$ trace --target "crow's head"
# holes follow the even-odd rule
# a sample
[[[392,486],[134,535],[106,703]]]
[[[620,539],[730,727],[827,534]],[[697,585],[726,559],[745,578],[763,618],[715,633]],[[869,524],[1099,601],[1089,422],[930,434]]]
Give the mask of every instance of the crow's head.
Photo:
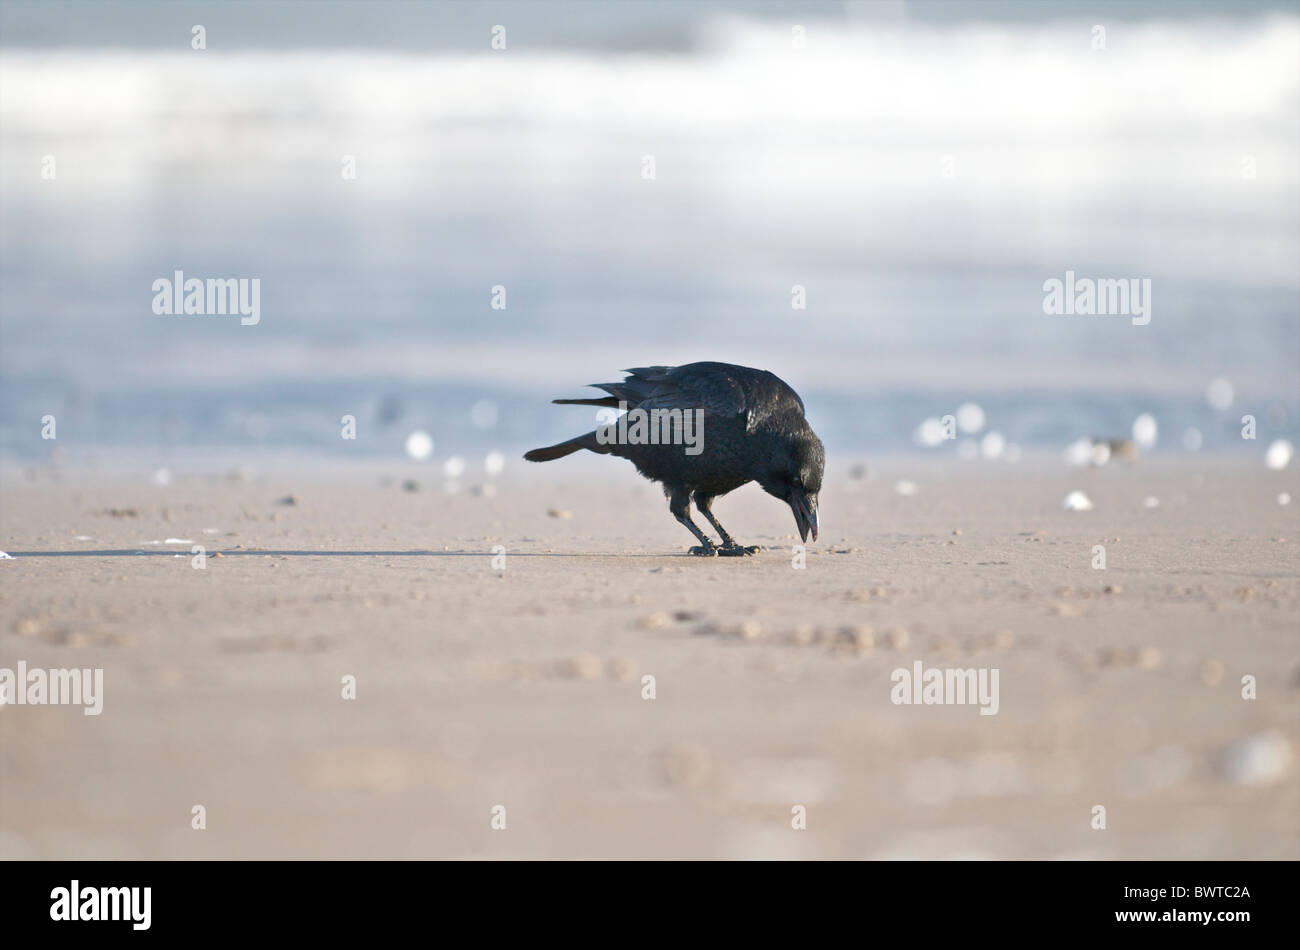
[[[757,480],[765,491],[790,505],[802,539],[806,541],[810,532],[815,542],[818,534],[817,508],[824,468],[824,447],[816,434],[805,424],[782,439],[773,459],[772,468],[765,477]]]

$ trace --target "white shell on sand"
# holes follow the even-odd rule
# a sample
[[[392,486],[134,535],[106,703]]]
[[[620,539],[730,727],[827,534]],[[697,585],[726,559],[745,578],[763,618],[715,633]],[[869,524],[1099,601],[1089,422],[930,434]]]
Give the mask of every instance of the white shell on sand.
[[[1088,511],[1094,508],[1093,503],[1083,491],[1076,490],[1070,492],[1064,500],[1063,504],[1064,510],[1075,511]]]
[[[405,452],[411,458],[417,460],[427,459],[434,452],[434,441],[426,432],[416,430],[410,433],[405,440]]]
[[[1287,737],[1277,730],[1270,730],[1235,741],[1226,749],[1223,759],[1223,772],[1230,781],[1236,784],[1250,786],[1264,786],[1277,784],[1288,776],[1294,766],[1294,755]]]
[[[1132,427],[1132,438],[1142,449],[1150,448],[1156,443],[1158,435],[1158,426],[1155,417],[1148,413],[1144,413],[1136,418]]]
[[[1282,470],[1290,464],[1293,456],[1293,446],[1288,440],[1280,439],[1271,443],[1266,452],[1265,463],[1270,470]]]
[[[982,408],[974,403],[965,403],[959,407],[956,413],[956,420],[958,428],[964,433],[971,434],[977,434],[984,428],[986,417]]]

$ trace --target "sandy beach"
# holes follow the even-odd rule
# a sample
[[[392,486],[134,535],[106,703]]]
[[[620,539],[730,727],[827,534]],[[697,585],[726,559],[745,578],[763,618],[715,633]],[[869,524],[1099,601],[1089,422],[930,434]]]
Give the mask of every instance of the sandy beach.
[[[9,705],[0,710],[0,858],[1176,858],[1300,858],[1299,537],[1294,473],[1221,460],[1069,472],[1051,462],[1005,465],[871,462],[866,473],[835,460],[821,497],[822,537],[796,569],[791,513],[750,485],[714,506],[737,539],[766,547],[751,559],[693,559],[658,490],[622,463],[576,459],[543,467],[512,460],[499,480],[463,479],[456,490],[397,465],[303,466],[232,476],[176,474],[164,487],[143,474],[10,468],[2,483],[0,586],[0,667],[103,668],[103,713],[87,717],[78,706]],[[923,667],[999,670],[998,712],[983,716],[976,705],[908,705],[891,702],[892,672]],[[1064,511],[1061,501],[1076,488],[1091,497],[1093,511]],[[192,829],[193,806],[203,805],[207,828]],[[807,830],[791,828],[795,806],[803,806]],[[1242,698],[1245,677],[1255,677],[1255,699]]]

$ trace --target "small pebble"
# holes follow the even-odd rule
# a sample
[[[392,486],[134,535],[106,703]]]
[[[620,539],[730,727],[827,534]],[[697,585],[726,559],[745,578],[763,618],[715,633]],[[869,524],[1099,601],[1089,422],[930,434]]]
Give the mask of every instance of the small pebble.
[[[609,661],[607,668],[609,677],[621,682],[627,682],[633,680],[635,676],[635,667],[632,661],[622,658],[616,658]]]
[[[63,631],[50,638],[50,642],[63,646],[67,646],[77,648],[87,647],[93,645],[93,640],[91,636],[85,633],[77,632]]]
[[[1131,652],[1108,647],[1097,650],[1097,665],[1101,667],[1122,667],[1131,665],[1136,656]]]
[[[797,645],[805,646],[810,645],[816,642],[820,639],[820,631],[812,625],[806,624],[801,624],[795,628],[790,637],[791,641]]]
[[[870,627],[863,625],[841,627],[837,632],[833,646],[836,651],[843,652],[863,653],[872,650],[875,645],[875,636],[873,631]]]
[[[564,659],[558,664],[557,671],[562,677],[588,680],[597,679],[602,674],[603,665],[597,657],[583,654]]]
[[[701,746],[692,744],[671,747],[660,754],[660,761],[664,776],[668,784],[691,787],[702,785],[708,778],[712,770],[712,760],[708,750]]]
[[[954,656],[958,651],[959,645],[955,638],[948,635],[938,635],[931,638],[926,648],[931,652],[939,653],[948,656]]]
[[[1144,646],[1137,650],[1135,658],[1136,665],[1141,669],[1152,670],[1157,668],[1161,665],[1162,659],[1162,655],[1159,649],[1152,646]]]

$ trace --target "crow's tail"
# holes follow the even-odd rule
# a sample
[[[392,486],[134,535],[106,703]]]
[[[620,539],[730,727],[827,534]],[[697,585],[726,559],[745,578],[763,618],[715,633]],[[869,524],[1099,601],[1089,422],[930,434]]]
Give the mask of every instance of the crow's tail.
[[[594,431],[555,445],[535,449],[528,452],[524,455],[524,459],[533,462],[540,462],[549,461],[561,458],[583,449],[587,449],[597,452],[604,452],[608,450],[596,441]]]
[[[613,396],[608,397],[581,399],[559,399],[553,400],[553,404],[566,405],[579,405],[596,406],[610,408],[619,408],[619,400]]]

